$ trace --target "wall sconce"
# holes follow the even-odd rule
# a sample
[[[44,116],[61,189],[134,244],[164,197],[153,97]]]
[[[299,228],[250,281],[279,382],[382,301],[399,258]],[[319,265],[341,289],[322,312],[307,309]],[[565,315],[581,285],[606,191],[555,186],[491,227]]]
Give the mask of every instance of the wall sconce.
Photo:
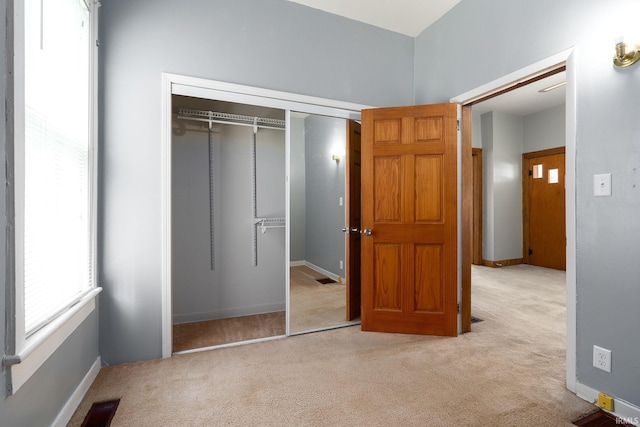
[[[332,156],[332,160],[336,161],[336,163],[339,163],[340,161],[340,156],[336,154],[333,154]]]
[[[624,42],[623,37],[616,38],[616,53],[613,59],[613,62],[616,67],[623,68],[630,66],[634,64],[640,60],[640,46],[636,45],[627,46]]]

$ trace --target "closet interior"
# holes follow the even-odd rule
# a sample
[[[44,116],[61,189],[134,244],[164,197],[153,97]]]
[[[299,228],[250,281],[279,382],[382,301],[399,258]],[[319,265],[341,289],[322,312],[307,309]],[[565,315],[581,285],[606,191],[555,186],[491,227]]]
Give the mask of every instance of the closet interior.
[[[172,294],[173,352],[177,353],[247,341],[324,329],[345,324],[346,293],[344,280],[345,237],[341,230],[345,223],[345,161],[334,160],[345,152],[347,122],[343,119],[291,112],[290,129],[286,129],[286,110],[177,95],[172,95],[172,182],[171,186],[172,262]],[[290,183],[286,185],[287,131],[290,136]]]
[[[172,127],[172,281],[173,351],[177,352],[285,334],[285,236],[284,229],[285,207],[285,134],[284,111],[274,109],[173,95],[172,103],[173,116]]]

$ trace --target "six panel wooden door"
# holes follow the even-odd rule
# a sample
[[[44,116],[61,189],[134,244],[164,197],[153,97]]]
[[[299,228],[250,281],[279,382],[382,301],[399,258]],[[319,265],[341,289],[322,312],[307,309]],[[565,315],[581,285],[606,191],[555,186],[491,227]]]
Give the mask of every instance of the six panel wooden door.
[[[362,115],[362,261],[362,330],[373,331],[456,336],[457,330],[457,104],[452,104],[429,105],[363,110]]]

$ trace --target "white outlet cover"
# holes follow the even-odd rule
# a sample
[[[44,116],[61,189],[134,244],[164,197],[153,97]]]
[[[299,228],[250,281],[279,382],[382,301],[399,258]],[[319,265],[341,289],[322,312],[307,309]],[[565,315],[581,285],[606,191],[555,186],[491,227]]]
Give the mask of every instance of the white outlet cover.
[[[600,174],[594,175],[594,196],[599,197],[607,197],[611,196],[611,173],[607,174]]]
[[[611,350],[610,350],[594,345],[593,348],[593,366],[606,372],[611,373]]]

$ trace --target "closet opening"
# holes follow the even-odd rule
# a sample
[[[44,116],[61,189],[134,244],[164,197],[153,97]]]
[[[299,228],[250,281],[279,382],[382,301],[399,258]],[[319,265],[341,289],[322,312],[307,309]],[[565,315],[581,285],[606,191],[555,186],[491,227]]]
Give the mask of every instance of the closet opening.
[[[286,335],[285,242],[285,110],[184,96],[172,95],[171,186],[172,276],[172,352],[176,353]]]
[[[352,309],[347,315],[346,302],[353,304],[358,293],[350,274],[360,269],[351,267],[353,257],[348,244],[348,208],[353,197],[345,192],[349,153],[347,132],[360,117],[360,111],[368,106],[170,74],[163,74],[162,153],[163,162],[162,243],[163,274],[162,279],[162,357],[272,339],[358,324],[359,320]],[[300,293],[299,275],[314,284]]]

